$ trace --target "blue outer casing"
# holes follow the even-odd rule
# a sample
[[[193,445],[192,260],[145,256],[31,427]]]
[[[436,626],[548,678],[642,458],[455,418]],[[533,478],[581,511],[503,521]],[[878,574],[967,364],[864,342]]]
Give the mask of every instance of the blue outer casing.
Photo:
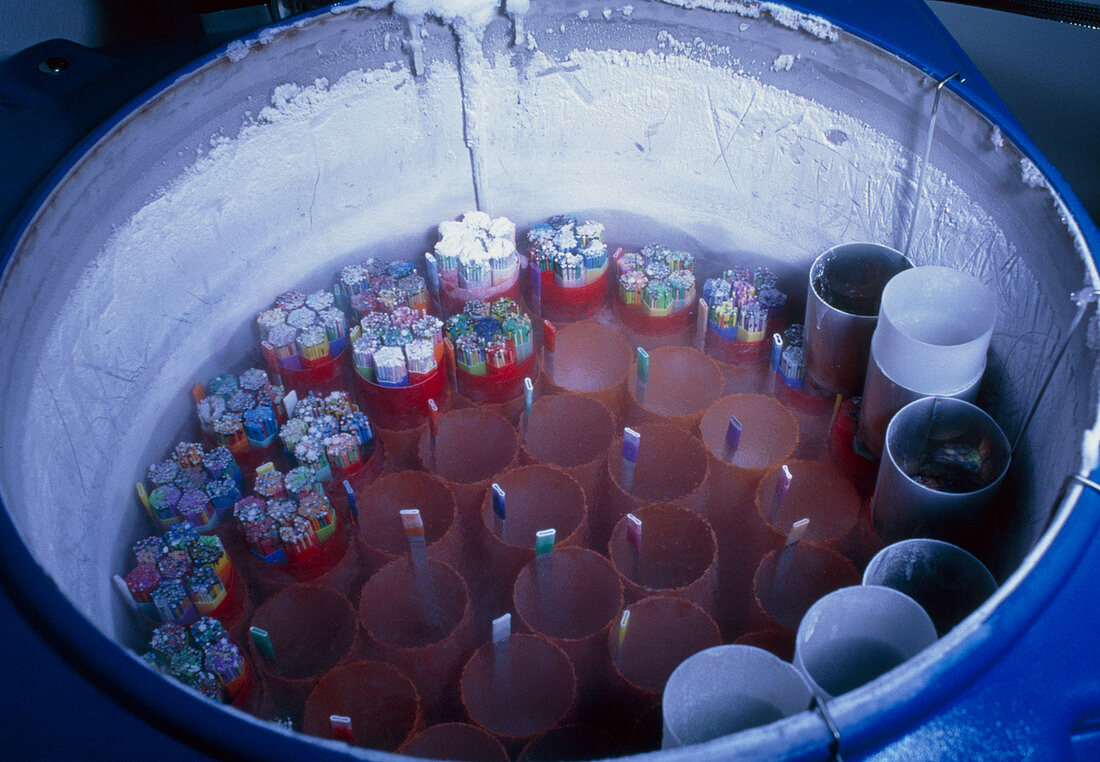
[[[1100,579],[1100,496],[1086,488],[1074,507],[1055,517],[1056,531],[1047,549],[1009,599],[965,645],[935,667],[935,681],[889,713],[879,712],[847,725],[843,748],[846,759],[1074,759],[1100,759],[1100,651],[1090,640],[1100,627],[1095,585]],[[104,636],[73,608],[31,557],[5,511],[0,511],[0,670],[8,685],[0,694],[0,734],[7,759],[102,759],[112,755],[128,759],[157,755],[180,759],[263,757],[270,760],[346,758],[340,744],[307,743],[289,733],[275,738],[269,724],[218,710],[187,689],[171,687]],[[893,52],[939,79],[959,70],[968,81],[948,85],[997,124],[1043,171],[1081,228],[1093,252],[1100,251],[1100,234],[1059,173],[1050,165],[931,12],[918,0],[871,3],[860,0],[820,0],[790,5],[821,16]],[[220,50],[192,62],[134,99],[98,128],[74,118],[81,130],[92,129],[45,178],[14,173],[26,185],[6,192],[31,195],[21,214],[0,221],[9,230],[0,249],[5,261],[32,212],[80,156],[136,106],[221,54]],[[721,744],[682,750],[684,758],[724,760]],[[41,148],[62,155],[78,132],[69,129]],[[790,759],[823,759],[823,746],[790,749]],[[118,103],[119,79],[89,82],[87,88],[102,88]],[[0,71],[0,93],[18,90],[17,83],[5,82]],[[362,753],[362,758],[395,759],[390,754]],[[26,145],[41,135],[23,134]]]

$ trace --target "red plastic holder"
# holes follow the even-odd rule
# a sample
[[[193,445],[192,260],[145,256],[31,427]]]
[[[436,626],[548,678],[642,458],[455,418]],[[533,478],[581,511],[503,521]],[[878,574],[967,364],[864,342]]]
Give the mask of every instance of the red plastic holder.
[[[477,404],[490,404],[506,402],[520,396],[523,392],[524,378],[529,377],[535,380],[537,371],[537,353],[534,352],[523,362],[504,369],[492,371],[486,375],[477,375],[466,372],[460,367],[456,367],[456,374],[458,393]]]
[[[447,400],[447,369],[441,362],[432,372],[422,376],[420,380],[407,386],[382,386],[364,378],[356,371],[355,376],[355,388],[359,390],[359,397],[372,423],[380,428],[401,431],[423,425],[428,422],[428,400],[434,400],[440,410],[445,409]]]
[[[607,293],[610,265],[600,276],[590,283],[581,286],[569,287],[561,286],[556,282],[553,271],[540,271],[541,285],[540,316],[555,321],[565,322],[579,320],[594,316],[604,305]]]
[[[445,271],[440,274],[439,289],[439,297],[441,309],[446,317],[462,312],[467,302],[477,300],[489,301],[507,297],[519,303],[522,299],[519,275],[520,271],[518,268],[516,274],[504,283],[485,288],[472,289],[461,287],[458,283],[457,271]]]
[[[219,620],[227,630],[234,634],[238,634],[239,626],[243,618],[249,613],[249,599],[244,582],[240,575],[234,571],[229,584],[226,587],[226,596],[215,608],[206,615]]]
[[[323,575],[339,562],[344,556],[347,550],[348,538],[343,526],[338,523],[332,536],[326,543],[317,545],[305,554],[300,554],[280,568],[296,582],[309,582]]]
[[[385,459],[384,448],[380,439],[376,437],[373,449],[369,457],[358,462],[348,469],[331,466],[333,478],[322,483],[325,494],[342,521],[351,521],[353,518],[344,482],[347,481],[356,495],[364,490],[380,476],[384,468]]]
[[[279,376],[288,392],[294,390],[301,398],[311,391],[321,395],[334,391],[348,390],[347,368],[344,361],[348,343],[346,339],[332,342],[332,355],[317,361],[304,362],[299,354],[288,358],[276,360],[275,367],[271,367],[271,356],[266,357],[271,374]]]
[[[682,309],[667,316],[654,316],[645,314],[642,310],[633,308],[624,304],[617,294],[612,298],[615,315],[623,325],[636,334],[654,336],[661,336],[680,333],[688,330],[691,325],[695,311],[695,302],[690,303]]]
[[[776,379],[775,388],[775,398],[791,409],[811,415],[822,415],[827,413],[835,403],[835,395],[816,387],[808,378],[803,384],[801,389],[795,389],[780,379]]]
[[[722,336],[709,323],[706,331],[704,348],[707,355],[718,361],[729,364],[744,365],[758,364],[768,360],[770,351],[770,340],[764,339],[757,341],[745,341],[731,340]]]

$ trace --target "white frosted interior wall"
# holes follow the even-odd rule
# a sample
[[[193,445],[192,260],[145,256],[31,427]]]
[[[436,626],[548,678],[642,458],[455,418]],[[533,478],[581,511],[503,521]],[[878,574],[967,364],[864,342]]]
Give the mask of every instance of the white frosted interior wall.
[[[903,248],[914,181],[912,152],[855,118],[726,68],[678,55],[586,50],[557,61],[537,52],[524,70],[513,69],[502,56],[481,72],[493,116],[484,136],[489,204],[496,212],[534,219],[561,209],[590,208],[627,209],[689,232],[714,254],[741,251],[802,265],[828,247],[843,241],[876,241]],[[914,257],[920,262],[963,261],[979,249],[994,262],[1006,255],[1006,241],[993,220],[957,186],[936,170],[929,172],[927,194],[940,210],[932,227],[926,218],[914,245]]]
[[[337,82],[277,89],[273,109],[260,113],[238,138],[220,140],[192,169],[121,225],[103,250],[90,256],[72,291],[46,297],[65,302],[53,313],[44,302],[34,304],[40,318],[53,320],[34,366],[22,370],[26,400],[8,399],[9,407],[25,403],[26,428],[18,437],[20,479],[5,478],[6,502],[35,555],[84,614],[111,632],[110,610],[118,605],[107,577],[125,568],[125,539],[148,530],[132,490],[136,476],[143,473],[151,443],[161,454],[176,430],[162,422],[184,419],[190,406],[187,390],[201,378],[197,369],[212,355],[225,354],[227,342],[281,291],[320,278],[327,282],[338,267],[356,259],[370,243],[419,235],[443,217],[473,205],[468,156],[462,143],[458,79],[453,68],[436,71],[420,85],[404,70],[351,73]],[[16,267],[9,276],[12,289],[32,290],[40,272]],[[227,353],[234,358],[255,350],[250,341]],[[80,230],[72,219],[60,236]],[[39,241],[47,249],[58,241]]]

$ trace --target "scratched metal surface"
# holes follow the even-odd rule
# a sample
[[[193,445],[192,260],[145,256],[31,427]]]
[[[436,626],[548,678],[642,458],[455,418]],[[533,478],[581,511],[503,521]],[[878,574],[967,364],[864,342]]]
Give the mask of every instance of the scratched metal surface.
[[[111,129],[56,188],[19,242],[0,292],[0,335],[12,361],[0,368],[0,490],[26,542],[63,591],[102,629],[125,641],[127,617],[106,583],[145,524],[132,498],[132,485],[192,415],[186,390],[197,380],[238,361],[251,333],[250,317],[272,294],[292,285],[323,285],[337,267],[371,252],[397,256],[425,249],[437,223],[474,205],[454,40],[446,27],[428,26],[429,77],[412,78],[401,44],[406,25],[388,16],[355,11],[285,27],[241,58],[224,56],[185,78]],[[704,272],[729,260],[770,261],[795,297],[805,268],[820,250],[849,239],[904,244],[932,84],[921,73],[843,31],[831,42],[779,24],[769,17],[751,18],[649,4],[605,22],[599,5],[569,1],[527,18],[535,49],[509,47],[510,24],[502,18],[487,30],[484,61],[468,61],[464,86],[484,110],[474,142],[485,167],[483,205],[525,223],[564,209],[609,215],[608,238],[630,244],[659,239],[700,252]],[[1007,140],[998,146],[990,123],[951,94],[943,102],[928,189],[913,248],[917,262],[959,266],[994,286],[1001,304],[983,401],[1012,436],[1072,309],[1066,297],[1093,276],[1073,220],[1063,220],[1057,197],[1022,182],[1021,153]],[[1016,464],[997,535],[1012,544],[997,563],[1002,572],[1017,563],[1047,522],[1062,476],[1081,464],[1081,435],[1096,419],[1095,357],[1082,334],[1074,344]],[[308,111],[302,132],[255,118],[281,84],[327,78],[331,89],[347,72],[387,65],[394,71],[340,99],[320,88],[289,103]],[[346,113],[370,113],[374,103],[379,117],[353,132]]]

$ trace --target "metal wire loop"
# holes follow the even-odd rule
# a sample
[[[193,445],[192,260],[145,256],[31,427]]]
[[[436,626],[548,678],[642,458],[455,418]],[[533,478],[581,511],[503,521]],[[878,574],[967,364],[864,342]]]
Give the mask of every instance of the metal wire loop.
[[[1072,474],[1070,478],[1075,481],[1099,494],[1100,494],[1100,483],[1099,483],[1079,474]]]
[[[835,762],[844,762],[840,752],[841,740],[840,730],[828,707],[828,699],[810,679],[805,681],[810,688],[814,698],[813,706],[821,715],[832,737],[829,747],[829,759]]]

